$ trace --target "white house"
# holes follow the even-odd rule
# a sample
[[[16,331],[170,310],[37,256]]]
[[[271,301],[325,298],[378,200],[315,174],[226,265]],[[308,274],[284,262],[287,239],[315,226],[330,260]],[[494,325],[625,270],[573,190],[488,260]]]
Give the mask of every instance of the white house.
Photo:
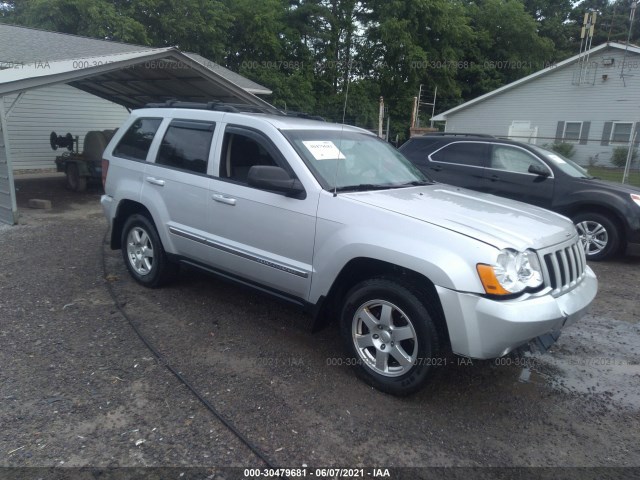
[[[587,165],[594,162],[600,165],[609,165],[613,148],[617,146],[628,147],[638,125],[636,143],[640,140],[640,47],[616,43],[606,43],[591,49],[585,54],[575,56],[530,75],[433,117],[434,121],[446,121],[445,131],[450,132],[490,134],[542,145],[561,142],[574,144],[576,152],[574,158],[580,164]]]

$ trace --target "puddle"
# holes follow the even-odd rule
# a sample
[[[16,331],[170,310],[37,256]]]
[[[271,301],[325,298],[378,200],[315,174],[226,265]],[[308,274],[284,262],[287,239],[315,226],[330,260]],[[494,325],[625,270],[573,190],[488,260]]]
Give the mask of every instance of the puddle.
[[[553,389],[586,395],[599,395],[609,399],[618,406],[640,410],[640,325],[623,322],[610,318],[587,316],[577,324],[567,328],[548,354],[531,356],[532,370],[543,378]],[[528,378],[528,373],[523,371],[521,378]]]

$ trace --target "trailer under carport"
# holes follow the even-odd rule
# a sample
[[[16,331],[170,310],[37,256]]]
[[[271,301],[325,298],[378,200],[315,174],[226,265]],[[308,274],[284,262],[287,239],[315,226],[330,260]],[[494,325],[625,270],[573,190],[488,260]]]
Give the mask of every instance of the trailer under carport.
[[[276,111],[274,107],[175,48],[165,48],[96,57],[48,62],[38,62],[0,71],[0,223],[17,224],[17,209],[11,157],[10,140],[7,122],[12,110],[27,90],[58,84],[66,84],[130,109],[139,108],[148,103],[177,99],[182,101],[205,102],[216,101],[252,105]],[[9,107],[5,108],[4,96],[19,94]]]

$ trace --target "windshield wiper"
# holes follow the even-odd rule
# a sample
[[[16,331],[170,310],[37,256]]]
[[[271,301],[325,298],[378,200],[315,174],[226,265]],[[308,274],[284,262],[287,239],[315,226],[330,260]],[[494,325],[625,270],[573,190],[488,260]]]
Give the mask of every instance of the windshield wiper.
[[[413,181],[409,182],[399,185],[400,186],[406,187],[413,186],[418,186],[433,185],[435,182],[429,180],[425,180],[423,181]]]
[[[400,186],[389,184],[358,184],[356,185],[341,186],[336,188],[335,187],[335,191],[357,191],[378,190],[384,190],[393,188],[397,188]]]

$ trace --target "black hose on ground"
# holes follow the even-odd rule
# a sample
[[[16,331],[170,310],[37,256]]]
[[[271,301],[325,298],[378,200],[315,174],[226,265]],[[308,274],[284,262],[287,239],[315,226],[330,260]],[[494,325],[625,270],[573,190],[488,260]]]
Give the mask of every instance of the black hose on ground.
[[[111,283],[107,278],[107,272],[106,255],[104,245],[106,245],[108,240],[109,228],[105,233],[101,247],[101,255],[103,267],[103,276],[109,293],[118,311],[122,316],[126,320],[142,342],[161,364],[165,366],[181,383],[185,385],[212,414],[262,461],[264,462],[267,467],[274,470],[279,470],[271,460],[232,423],[221,414],[183,375],[177,370],[176,370],[144,335],[134,322],[120,305],[113,287]],[[285,476],[279,476],[279,478],[288,478]]]

